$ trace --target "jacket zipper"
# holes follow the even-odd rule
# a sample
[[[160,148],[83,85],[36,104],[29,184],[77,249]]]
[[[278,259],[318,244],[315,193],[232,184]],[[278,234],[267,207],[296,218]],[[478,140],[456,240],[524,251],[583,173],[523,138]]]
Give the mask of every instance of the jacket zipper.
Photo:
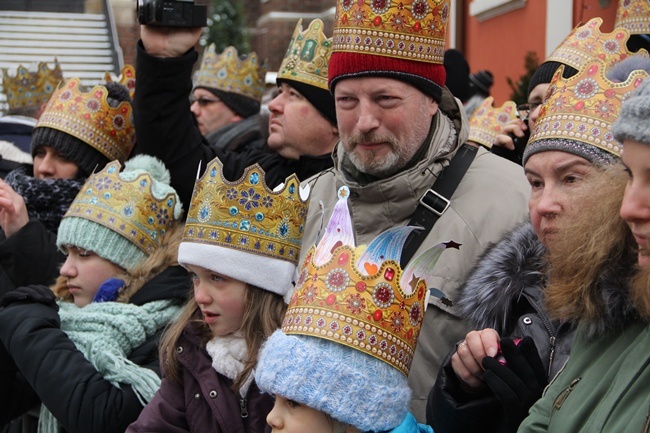
[[[244,419],[248,418],[247,401],[247,399],[245,398],[241,398],[240,401],[240,408],[241,418],[245,418]]]
[[[550,382],[551,377],[552,365],[554,358],[555,353],[556,339],[558,332],[552,325],[548,319],[545,312],[539,308],[534,300],[528,294],[524,293],[524,295],[529,303],[537,313],[545,327],[550,337],[549,338],[550,348],[548,369],[547,376]]]
[[[581,379],[581,376],[571,381],[568,387],[563,390],[554,401],[551,413],[551,417],[555,411],[560,409],[564,403],[576,386]]]

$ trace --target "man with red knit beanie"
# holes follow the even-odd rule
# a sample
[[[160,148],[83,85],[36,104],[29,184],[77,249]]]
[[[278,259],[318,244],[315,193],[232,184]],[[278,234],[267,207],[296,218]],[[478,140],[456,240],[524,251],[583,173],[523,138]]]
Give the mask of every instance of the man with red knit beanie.
[[[422,243],[410,239],[402,255],[402,269],[409,260],[408,248],[416,249],[410,257],[414,257],[434,245],[445,241],[455,248],[441,257],[435,269],[436,275],[408,382],[413,390],[412,410],[419,422],[425,422],[426,400],[443,359],[457,341],[462,339],[468,329],[454,307],[459,288],[483,250],[527,218],[529,187],[521,167],[481,149],[467,147],[468,123],[462,105],[444,85],[446,77],[443,59],[450,4],[448,0],[337,0],[333,45],[328,74],[330,90],[334,96],[340,140],[333,153],[334,168],[311,178],[312,197],[303,239],[304,245],[312,245],[317,241],[323,220],[328,221],[337,200],[336,190],[343,184],[350,188],[349,204],[357,245],[366,244],[381,232],[394,226],[423,225],[416,221],[428,220],[429,208],[436,193],[430,191],[436,179],[452,177],[452,169],[460,173],[460,182],[451,195],[448,206],[435,211],[441,215],[430,229],[416,231]],[[470,165],[466,171],[454,167],[444,170],[457,153]],[[401,326],[398,319],[393,326]]]

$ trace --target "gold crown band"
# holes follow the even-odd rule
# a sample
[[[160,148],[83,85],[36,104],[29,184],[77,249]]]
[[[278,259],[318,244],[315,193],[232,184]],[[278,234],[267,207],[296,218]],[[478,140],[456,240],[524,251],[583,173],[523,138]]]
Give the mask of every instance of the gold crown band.
[[[48,102],[59,83],[63,81],[63,75],[58,60],[54,59],[54,68],[49,69],[46,62],[39,62],[36,72],[31,72],[26,68],[22,66],[18,66],[15,77],[11,77],[6,69],[3,72],[3,90],[7,97],[7,102],[10,110],[41,105]]]
[[[497,108],[493,106],[494,98],[490,96],[485,99],[472,115],[469,120],[470,132],[468,140],[485,146],[491,148],[496,138],[502,131],[504,126],[517,117],[517,111],[516,104],[512,101],[506,101],[501,107]]]

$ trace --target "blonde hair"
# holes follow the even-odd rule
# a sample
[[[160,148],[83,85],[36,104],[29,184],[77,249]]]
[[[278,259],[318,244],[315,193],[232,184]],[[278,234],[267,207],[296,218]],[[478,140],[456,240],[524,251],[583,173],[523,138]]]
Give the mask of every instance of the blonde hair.
[[[280,327],[287,307],[281,295],[276,294],[246,283],[245,306],[242,325],[240,329],[247,345],[248,353],[244,368],[234,381],[232,388],[236,393],[255,367],[262,344],[272,333]],[[193,290],[191,288],[188,301],[184,307],[178,319],[168,327],[162,337],[160,349],[160,357],[162,361],[162,368],[170,379],[178,384],[182,383],[181,377],[182,373],[176,350],[176,345],[186,326],[190,323],[199,329],[203,346],[212,338],[210,328],[201,318],[200,310],[193,295]]]

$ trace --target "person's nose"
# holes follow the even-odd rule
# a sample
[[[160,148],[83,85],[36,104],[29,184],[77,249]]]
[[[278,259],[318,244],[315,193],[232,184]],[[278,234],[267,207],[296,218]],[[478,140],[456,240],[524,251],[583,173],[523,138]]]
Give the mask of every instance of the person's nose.
[[[72,278],[76,276],[76,268],[74,265],[74,260],[69,254],[65,261],[60,270],[60,275],[63,277],[68,278]]]

